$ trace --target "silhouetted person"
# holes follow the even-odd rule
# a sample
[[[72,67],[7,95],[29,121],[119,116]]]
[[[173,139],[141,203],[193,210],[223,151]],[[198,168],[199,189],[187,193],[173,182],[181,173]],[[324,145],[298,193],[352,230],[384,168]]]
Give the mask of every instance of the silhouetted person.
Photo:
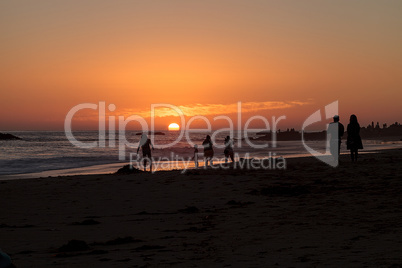
[[[195,164],[195,168],[198,168],[198,146],[196,145],[194,145],[194,154],[193,159]]]
[[[144,171],[146,171],[146,167],[148,159],[150,162],[150,171],[152,171],[152,165],[151,146],[153,151],[154,149],[150,139],[148,138],[147,134],[143,133],[141,137],[141,139],[139,145],[137,149],[137,155],[141,146],[143,155]]]
[[[211,138],[208,134],[203,142],[204,152],[205,167],[208,167],[208,160],[212,166],[213,165],[212,161],[213,155],[214,157],[213,144],[211,140]]]
[[[349,149],[351,153],[351,158],[352,162],[357,161],[358,155],[358,149],[363,149],[362,141],[359,132],[360,134],[360,126],[357,119],[356,115],[352,114],[350,117],[350,122],[347,127],[347,135],[348,133],[347,140],[347,149]]]
[[[330,150],[331,154],[335,159],[339,158],[341,142],[341,137],[343,136],[344,132],[344,126],[339,121],[339,117],[340,116],[336,115],[333,118],[333,122],[329,124],[328,128],[327,133],[330,137]]]
[[[225,163],[229,162],[228,161],[229,156],[231,160],[233,162],[234,162],[234,158],[233,143],[229,136],[227,136],[224,141],[225,147],[224,151],[225,159]]]

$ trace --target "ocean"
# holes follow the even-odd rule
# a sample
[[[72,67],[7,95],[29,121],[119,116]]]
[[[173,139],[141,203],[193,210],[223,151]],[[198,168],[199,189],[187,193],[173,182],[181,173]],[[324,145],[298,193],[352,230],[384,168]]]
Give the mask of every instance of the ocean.
[[[125,147],[125,160],[119,160],[119,140],[116,134],[115,146],[110,147],[106,135],[106,146],[102,148],[98,147],[90,148],[80,148],[72,144],[67,138],[64,132],[36,131],[7,131],[10,133],[23,139],[21,140],[14,140],[0,141],[0,176],[19,174],[27,174],[50,171],[64,170],[74,170],[73,174],[110,173],[130,162],[130,153],[135,165],[142,155],[137,159],[136,148],[141,136],[137,135],[138,131],[126,131],[125,136],[127,140],[132,143],[135,148]],[[309,155],[301,141],[277,141],[275,149],[271,141],[254,141],[250,139],[253,144],[260,145],[268,145],[268,148],[255,148],[235,133],[234,148],[237,157],[252,158],[259,159],[269,157],[292,157]],[[154,170],[182,168],[181,161],[190,161],[194,153],[194,149],[184,137],[173,146],[162,149],[156,149],[151,153],[155,160]],[[180,132],[162,131],[166,135],[154,135],[154,145],[166,145],[177,140]],[[221,132],[216,135],[214,146],[216,162],[223,161],[224,139],[229,133]],[[95,131],[79,131],[73,133],[77,140],[84,143],[99,141],[99,133]],[[198,145],[200,166],[203,162],[202,155],[203,150],[201,145],[206,135],[205,133],[190,133],[189,137],[192,142]],[[398,147],[402,145],[388,144],[377,141],[365,141],[365,149],[375,150]],[[326,145],[324,141],[309,141],[307,145],[324,154]],[[341,152],[346,153],[346,147],[343,142]],[[50,175],[66,174],[66,172],[54,172]],[[248,135],[257,138],[256,134]],[[163,161],[164,165],[157,165]],[[176,164],[168,165],[167,162]]]

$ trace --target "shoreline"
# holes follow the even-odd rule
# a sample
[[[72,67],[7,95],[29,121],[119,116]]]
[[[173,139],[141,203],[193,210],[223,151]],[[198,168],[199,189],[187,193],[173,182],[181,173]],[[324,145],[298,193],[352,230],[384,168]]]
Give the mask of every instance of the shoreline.
[[[103,163],[92,163],[78,162],[69,164],[70,167],[61,167],[64,162],[61,160],[60,164],[54,163],[54,165],[46,166],[46,162],[38,164],[40,168],[29,168],[30,166],[35,167],[35,163],[26,162],[27,168],[21,170],[15,169],[14,173],[4,174],[0,174],[0,180],[17,179],[19,178],[24,179],[28,178],[71,175],[100,174],[106,174],[117,171],[118,168],[128,164],[129,161],[119,162],[117,158],[109,161],[103,161]],[[296,146],[301,147],[296,149],[287,150],[288,144],[278,144],[278,147],[268,147],[264,156],[261,152],[262,151],[252,152],[249,158],[260,159],[272,157],[278,157],[283,156],[284,158],[307,157],[311,155],[303,148],[301,143]],[[365,149],[360,153],[364,153],[368,151],[379,150],[402,147],[402,142],[394,141],[365,140]],[[170,161],[172,168],[161,168],[161,170],[183,169],[183,165],[180,161],[178,162],[171,157]],[[239,149],[239,157],[248,158],[245,154],[248,152]],[[217,152],[216,155],[220,157],[215,162],[223,162],[223,153]],[[201,167],[203,164],[202,153],[201,151],[199,158]],[[194,163],[191,161],[186,163],[188,163],[190,168],[194,168]],[[308,146],[317,146],[316,142],[311,143],[307,142]],[[319,151],[325,150],[321,145],[315,149]],[[24,159],[14,160],[25,164]],[[345,149],[341,150],[341,154],[348,153]],[[163,162],[159,160],[159,166],[163,166]],[[344,148],[346,145],[342,144]],[[291,146],[295,146],[293,143]],[[281,146],[284,146],[283,150]],[[52,158],[50,161],[54,161]],[[168,159],[163,159],[164,161]]]
[[[14,174],[8,174],[0,175],[0,181],[38,178],[68,176],[91,175],[97,175],[112,174],[122,167],[129,164],[129,162],[120,163],[112,162],[114,163],[101,164],[78,167],[72,168],[48,170],[38,172],[34,172]],[[183,170],[186,166],[190,170],[195,168],[193,160],[185,164],[181,163],[181,161],[162,161],[158,163],[154,163],[154,166],[160,167],[163,166],[170,166],[175,168],[163,168],[155,170],[154,172],[177,170]],[[378,146],[360,151],[359,154],[376,153],[383,151],[402,148],[402,144],[396,143],[382,143],[383,146]],[[284,157],[284,159],[303,158],[313,157],[310,153],[306,152],[306,153],[282,155],[275,154],[274,158]],[[200,168],[203,168],[203,160],[200,156],[199,161]],[[346,155],[350,153],[344,150],[340,155]],[[265,159],[260,157],[254,157],[253,159]],[[215,163],[223,163],[223,160],[214,162]]]

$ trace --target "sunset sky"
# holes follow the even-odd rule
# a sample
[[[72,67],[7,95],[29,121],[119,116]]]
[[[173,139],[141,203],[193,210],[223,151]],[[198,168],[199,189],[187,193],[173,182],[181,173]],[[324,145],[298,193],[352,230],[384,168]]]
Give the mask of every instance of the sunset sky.
[[[146,116],[152,103],[168,103],[182,108],[187,119],[195,115],[204,115],[210,118],[217,115],[233,116],[237,102],[244,102],[243,119],[256,114],[267,117],[285,115],[287,119],[281,122],[281,128],[293,127],[299,130],[303,122],[311,113],[338,99],[341,121],[347,125],[350,114],[355,113],[364,127],[372,121],[389,124],[402,119],[402,1],[341,0],[335,1],[269,1],[265,0],[241,1],[237,0],[189,1],[106,1],[102,0],[78,1],[39,0],[35,1],[0,1],[0,131],[13,130],[63,130],[65,116],[72,107],[81,103],[98,103],[102,100],[117,107],[112,116],[138,114]],[[97,129],[96,111],[78,113],[73,125],[75,129]],[[174,115],[156,118],[158,128],[163,129],[176,120]]]

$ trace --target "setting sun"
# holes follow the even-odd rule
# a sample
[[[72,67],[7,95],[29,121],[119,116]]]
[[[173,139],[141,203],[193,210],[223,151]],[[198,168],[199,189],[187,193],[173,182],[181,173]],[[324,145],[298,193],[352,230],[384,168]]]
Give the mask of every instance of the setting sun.
[[[168,130],[171,131],[175,131],[180,130],[180,126],[176,123],[172,123],[168,126]]]

